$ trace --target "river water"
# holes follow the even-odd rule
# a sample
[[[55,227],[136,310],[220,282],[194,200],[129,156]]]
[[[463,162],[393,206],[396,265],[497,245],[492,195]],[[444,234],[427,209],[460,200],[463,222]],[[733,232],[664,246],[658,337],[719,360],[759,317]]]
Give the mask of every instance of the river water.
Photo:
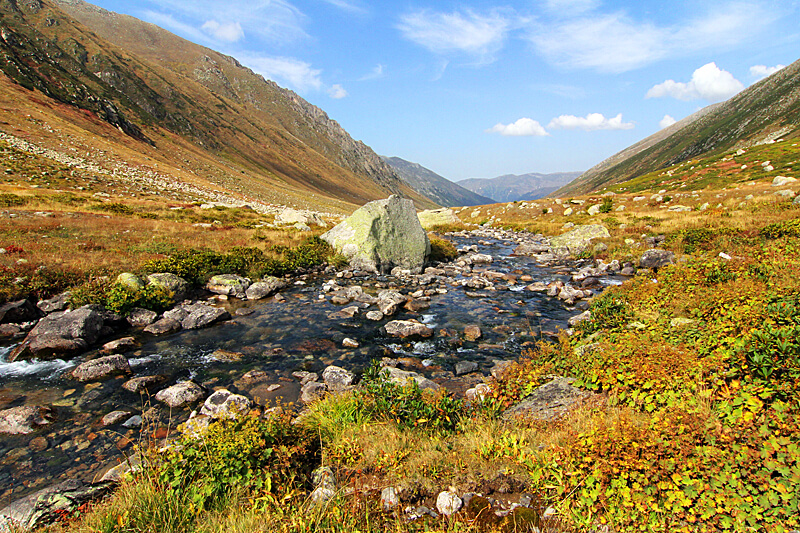
[[[127,355],[135,375],[162,375],[165,386],[190,378],[210,391],[220,386],[243,392],[259,403],[296,401],[301,387],[291,373],[298,370],[320,372],[331,363],[359,373],[374,359],[399,358],[411,369],[422,373],[458,394],[482,380],[498,360],[515,359],[540,337],[566,327],[566,319],[580,311],[546,294],[524,290],[530,281],[511,284],[502,280],[495,283],[495,290],[477,290],[460,287],[461,276],[442,280],[439,284],[405,289],[401,281],[388,277],[358,277],[337,280],[340,285],[359,285],[370,295],[386,287],[411,291],[438,287],[439,293],[431,295],[429,308],[417,313],[404,311],[376,323],[365,319],[363,313],[351,319],[336,316],[341,307],[322,297],[322,286],[334,275],[311,275],[281,292],[286,301],[224,301],[235,318],[202,330],[188,330],[162,337],[133,333],[140,345]],[[135,416],[158,402],[122,389],[123,377],[97,383],[79,383],[68,375],[78,363],[98,356],[94,350],[72,360],[5,362],[13,346],[0,346],[0,409],[22,405],[52,406],[56,421],[28,435],[0,436],[0,506],[67,477],[92,481],[113,465],[142,438],[142,429],[115,424],[104,428],[99,420],[110,411],[126,410]],[[511,255],[516,243],[502,238],[450,237],[458,246],[477,245],[479,252],[493,256],[492,264],[474,266],[475,271],[487,269],[547,283],[570,278],[568,265],[541,266],[530,258]],[[431,339],[407,342],[387,337],[380,327],[390,320],[414,318],[437,331]],[[159,421],[146,429],[162,434],[188,416],[189,410],[163,413]],[[477,362],[479,371],[459,378],[453,373],[455,363],[466,360]],[[479,325],[484,335],[476,342],[463,341],[464,326]],[[241,377],[251,371],[262,371],[255,387]],[[341,346],[345,338],[355,339],[360,346],[354,349]]]

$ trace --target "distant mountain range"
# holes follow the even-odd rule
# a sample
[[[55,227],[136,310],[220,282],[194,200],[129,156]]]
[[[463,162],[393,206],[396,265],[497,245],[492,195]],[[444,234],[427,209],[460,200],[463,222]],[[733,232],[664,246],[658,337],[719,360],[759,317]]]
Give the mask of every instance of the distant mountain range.
[[[126,159],[131,165],[151,170],[244,199],[325,210],[348,211],[365,202],[393,194],[408,196],[421,208],[436,206],[435,202],[411,189],[370,147],[354,139],[322,110],[241,65],[236,59],[192,43],[154,25],[96,7],[81,0],[0,0],[0,67],[5,99],[12,103],[0,109],[0,129],[10,134],[30,138],[52,149],[85,151],[75,146],[108,146],[109,154],[94,161],[102,167],[110,157]],[[68,124],[73,132],[66,136],[53,128],[40,128],[19,119],[33,109],[45,124]]]
[[[452,182],[419,164],[407,161],[398,157],[390,157],[382,156],[383,160],[387,162],[407,184],[420,193],[446,207],[483,205],[497,203],[492,199],[475,193],[457,184]]]
[[[520,175],[505,175],[490,179],[478,178],[472,178],[458,181],[457,184],[477,194],[491,198],[496,202],[526,201],[541,198],[546,196],[580,176],[582,172],[564,172],[550,174],[532,173]]]
[[[781,138],[797,137],[800,133],[800,59],[726,101],[709,106],[616,154],[590,169],[577,179],[557,191],[558,196],[576,195],[599,191],[606,187],[703,155],[707,156],[729,150],[743,148]]]

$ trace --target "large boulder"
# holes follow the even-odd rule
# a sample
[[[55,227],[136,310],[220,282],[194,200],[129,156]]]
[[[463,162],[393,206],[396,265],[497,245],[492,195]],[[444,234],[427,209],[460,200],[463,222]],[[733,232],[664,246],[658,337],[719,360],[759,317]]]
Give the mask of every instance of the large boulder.
[[[349,259],[353,267],[373,272],[388,273],[397,266],[417,273],[421,272],[426,259],[430,252],[430,243],[426,233],[421,226],[412,201],[393,195],[386,199],[370,202],[358,209],[348,218],[320,237]]]
[[[190,286],[188,282],[182,278],[172,273],[154,273],[147,276],[147,282],[151,285],[162,288],[172,293],[175,301],[178,302],[182,300],[187,296]]]
[[[591,225],[581,225],[559,236],[550,239],[550,245],[553,250],[557,252],[563,251],[568,253],[573,256],[577,256],[586,250],[594,239],[599,239],[611,237],[608,231],[604,226],[597,224]]]
[[[249,286],[246,291],[246,295],[248,299],[255,300],[263,299],[288,286],[287,282],[281,279],[272,276],[268,276],[263,279]]]
[[[17,323],[28,322],[39,318],[40,314],[39,309],[26,299],[13,302],[9,302],[0,306],[0,324],[9,323]]]
[[[26,531],[40,528],[72,514],[78,507],[89,502],[98,500],[109,492],[114,484],[110,483],[87,484],[79,480],[70,479],[53,486],[43,489],[22,498],[12,503],[0,510],[0,531]]]
[[[86,350],[91,345],[95,343],[99,337],[104,324],[103,314],[96,308],[89,305],[75,310],[52,313],[41,320],[30,332],[22,344],[13,350],[9,356],[11,362],[19,358],[32,358],[49,359],[76,354]]]
[[[419,220],[422,227],[427,230],[437,226],[445,226],[455,224],[460,224],[460,220],[451,209],[446,207],[441,209],[431,210],[425,210],[418,213]]]
[[[503,413],[502,418],[506,420],[522,417],[537,420],[552,420],[558,418],[568,411],[577,407],[582,403],[593,397],[592,393],[577,388],[571,385],[575,378],[558,377],[539,387],[530,395],[522,401],[509,408]]]
[[[674,252],[656,248],[645,251],[640,258],[640,267],[652,269],[674,264],[675,260]]]
[[[194,403],[201,399],[204,394],[203,388],[191,381],[187,381],[178,383],[160,391],[155,395],[155,399],[166,404],[171,408],[175,408]]]
[[[249,279],[233,274],[220,274],[210,278],[205,288],[212,293],[229,296],[233,296],[237,298],[242,299],[246,297],[246,291],[250,286],[251,283]]]
[[[216,322],[229,319],[232,316],[224,309],[203,304],[197,304],[192,306],[189,315],[181,322],[183,329],[198,329],[206,327]]]
[[[242,395],[232,393],[225,389],[220,389],[207,398],[201,408],[200,413],[213,419],[230,418],[235,418],[240,415],[246,413],[250,408],[252,404],[250,400]]]
[[[72,376],[76,379],[82,382],[102,380],[115,375],[132,373],[129,362],[123,355],[117,354],[102,357],[82,363],[72,371]]]

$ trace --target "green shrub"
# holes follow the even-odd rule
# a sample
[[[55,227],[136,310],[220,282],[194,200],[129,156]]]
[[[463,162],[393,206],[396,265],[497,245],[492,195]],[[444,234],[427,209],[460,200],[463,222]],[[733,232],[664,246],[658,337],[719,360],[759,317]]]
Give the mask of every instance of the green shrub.
[[[775,239],[786,236],[793,237],[800,237],[800,218],[796,219],[770,224],[762,228],[758,233],[763,237],[769,239]]]
[[[628,304],[626,300],[618,295],[612,290],[608,290],[592,301],[590,308],[591,316],[591,320],[582,321],[576,327],[580,330],[586,333],[591,333],[601,330],[611,330],[619,328],[625,325],[631,321],[633,317]]]
[[[103,203],[89,208],[96,211],[101,211],[108,212],[113,214],[126,216],[127,215],[133,215],[135,211],[131,207],[125,204],[118,202],[114,202],[110,203]]]
[[[112,285],[107,276],[97,276],[91,278],[71,291],[69,302],[70,307],[74,309],[85,305],[100,304],[105,302]]]
[[[169,496],[178,495],[188,497],[198,511],[218,508],[224,505],[233,490],[248,491],[255,497],[269,493],[287,493],[290,489],[304,481],[319,462],[319,444],[317,435],[298,424],[291,424],[287,416],[275,416],[265,420],[249,416],[236,419],[222,420],[212,423],[200,438],[182,437],[166,456],[158,476]]]
[[[430,239],[431,253],[430,251],[429,261],[446,262],[458,257],[458,251],[453,243],[445,239],[435,238],[436,237]]]
[[[405,429],[414,428],[447,431],[455,431],[464,411],[463,400],[449,397],[444,391],[439,392],[423,391],[414,380],[409,380],[409,384],[402,386],[389,381],[386,372],[382,370],[378,362],[374,362],[362,377],[361,398],[367,411],[373,418],[388,420]]]
[[[0,207],[17,207],[25,205],[28,201],[28,198],[16,195],[12,193],[2,193],[0,196]]]
[[[106,293],[103,302],[106,308],[122,315],[127,315],[135,308],[141,308],[159,312],[169,309],[174,303],[173,295],[168,291],[162,287],[151,285],[146,286],[140,290],[136,290],[121,284],[115,282]]]
[[[600,213],[608,213],[612,211],[613,205],[613,199],[610,197],[605,197],[602,202],[602,203],[599,208]]]

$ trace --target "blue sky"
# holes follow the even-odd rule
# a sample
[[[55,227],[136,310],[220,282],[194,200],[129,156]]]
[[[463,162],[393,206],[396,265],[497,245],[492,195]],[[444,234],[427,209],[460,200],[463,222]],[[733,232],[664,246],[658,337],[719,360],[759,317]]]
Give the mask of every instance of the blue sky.
[[[350,133],[383,155],[396,156],[421,164],[451,180],[525,173],[585,170],[618,151],[709,104],[726,99],[771,72],[800,58],[800,0],[772,1],[762,0],[626,1],[580,0],[369,1],[363,0],[97,0],[92,3],[157,24],[185,38],[233,56],[247,66],[318,105]]]

